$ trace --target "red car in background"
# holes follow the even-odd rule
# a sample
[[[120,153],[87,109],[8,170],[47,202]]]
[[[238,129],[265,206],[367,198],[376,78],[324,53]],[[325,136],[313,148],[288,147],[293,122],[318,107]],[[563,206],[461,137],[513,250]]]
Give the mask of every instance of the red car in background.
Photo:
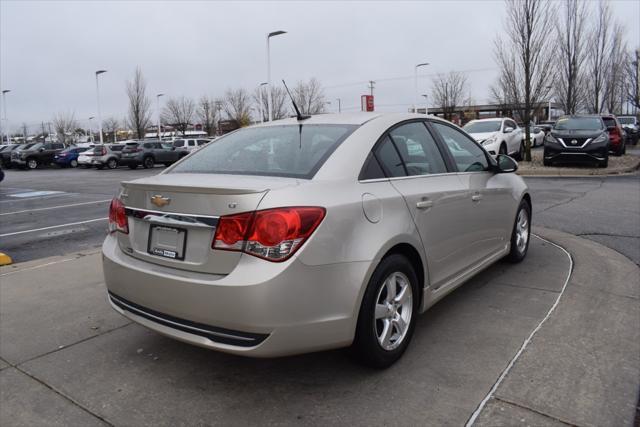
[[[623,129],[621,125],[617,119],[615,115],[601,115],[602,119],[604,122],[606,127],[609,134],[610,142],[610,150],[615,156],[620,156],[626,153],[626,134]]]

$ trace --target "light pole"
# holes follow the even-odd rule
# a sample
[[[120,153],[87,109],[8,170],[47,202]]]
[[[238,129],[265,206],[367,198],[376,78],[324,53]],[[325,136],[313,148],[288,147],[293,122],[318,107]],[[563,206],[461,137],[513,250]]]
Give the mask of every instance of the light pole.
[[[426,63],[421,63],[416,65],[414,69],[414,90],[415,88],[414,97],[413,112],[415,113],[418,111],[416,110],[417,106],[419,93],[418,92],[418,68],[424,66],[430,65],[431,64],[424,62]]]
[[[260,106],[259,110],[260,118],[260,123],[264,123],[264,110],[262,92],[263,94],[262,87],[263,86],[268,84],[267,82],[263,82],[262,84],[261,82],[258,88],[259,94],[259,102]]]
[[[422,94],[422,98],[423,96],[425,100],[425,115],[428,115],[428,95],[426,94]]]
[[[6,141],[8,145],[10,143],[9,134],[9,129],[7,116],[6,95],[8,93],[12,91],[10,90],[3,90],[2,93],[2,97],[4,116],[4,128],[6,137]]]
[[[98,116],[99,126],[99,134],[100,144],[103,144],[102,120],[101,115],[100,103],[99,88],[98,77],[99,75],[107,72],[107,70],[99,70],[95,72],[96,82],[97,105]]]
[[[270,54],[270,38],[278,35],[285,34],[287,31],[277,30],[279,31],[270,32],[267,36],[266,40],[267,44],[267,72],[268,94],[268,109],[269,121],[273,121],[272,106],[272,92],[271,77]]]
[[[548,105],[548,121],[551,121],[551,106],[552,98],[553,97],[549,96]],[[548,90],[552,89],[552,86],[546,86],[546,90],[547,88]]]
[[[90,136],[91,142],[94,142],[92,123],[91,120],[95,118],[96,117],[92,116],[88,118],[89,122],[89,126]]]
[[[165,96],[163,95],[165,94],[161,93],[156,95],[157,101],[157,132],[158,138],[161,142],[162,140],[161,126],[160,107],[160,97]]]
[[[336,98],[336,99],[338,103],[338,113],[341,113],[341,100],[340,98]]]

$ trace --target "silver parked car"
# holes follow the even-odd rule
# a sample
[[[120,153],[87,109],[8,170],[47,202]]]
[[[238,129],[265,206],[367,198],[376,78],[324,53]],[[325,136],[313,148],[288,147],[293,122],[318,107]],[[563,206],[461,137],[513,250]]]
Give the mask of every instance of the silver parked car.
[[[400,357],[409,344],[417,316],[475,274],[502,258],[519,263],[528,251],[532,203],[524,181],[514,173],[518,163],[503,154],[494,159],[468,134],[446,121],[424,115],[363,113],[314,116],[305,120],[288,119],[237,130],[198,150],[158,175],[123,183],[119,197],[112,201],[109,214],[110,233],[103,244],[104,273],[110,302],[119,313],[149,328],[185,342],[240,355],[271,357],[349,346],[364,364],[387,367]]]

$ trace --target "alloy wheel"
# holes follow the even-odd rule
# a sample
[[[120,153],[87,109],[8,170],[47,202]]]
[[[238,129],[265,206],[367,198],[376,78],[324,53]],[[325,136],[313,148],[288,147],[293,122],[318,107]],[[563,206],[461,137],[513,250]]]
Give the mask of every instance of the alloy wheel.
[[[526,249],[529,238],[529,215],[525,209],[520,209],[517,219],[516,224],[516,247],[519,253],[523,253]]]
[[[376,297],[375,316],[375,332],[379,344],[384,350],[391,351],[398,347],[404,340],[407,334],[413,313],[413,293],[410,282],[406,275],[400,272],[394,272],[388,276],[380,288]]]
[[[78,165],[77,160],[72,160],[70,161],[70,165],[72,168],[76,168]]]
[[[107,163],[108,168],[111,169],[115,169],[117,166],[117,161],[114,159],[110,159]]]
[[[29,159],[31,160],[28,160],[27,165],[29,169],[36,169],[38,165],[38,164],[37,160],[33,159]]]

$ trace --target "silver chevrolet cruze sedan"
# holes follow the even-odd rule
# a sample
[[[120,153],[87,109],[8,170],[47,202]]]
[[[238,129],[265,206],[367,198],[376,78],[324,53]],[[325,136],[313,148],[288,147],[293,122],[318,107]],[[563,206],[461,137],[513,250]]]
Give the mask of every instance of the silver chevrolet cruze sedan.
[[[110,304],[121,314],[153,330],[188,343],[235,354],[260,357],[273,357],[348,346],[362,363],[377,367],[388,367],[402,355],[411,340],[417,316],[475,274],[502,258],[519,263],[527,254],[531,219],[531,200],[525,183],[514,172],[518,164],[508,156],[491,157],[466,132],[446,121],[425,115],[363,113],[314,116],[305,120],[288,119],[240,129],[195,152],[158,175],[123,183],[119,196],[110,203],[109,232],[103,246],[104,271]]]

